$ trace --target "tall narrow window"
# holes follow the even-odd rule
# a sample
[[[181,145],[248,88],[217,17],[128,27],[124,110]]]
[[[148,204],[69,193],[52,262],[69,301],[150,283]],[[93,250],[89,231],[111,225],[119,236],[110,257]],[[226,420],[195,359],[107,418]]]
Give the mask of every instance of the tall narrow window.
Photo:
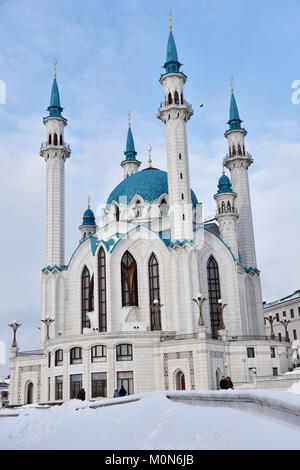
[[[54,145],[58,145],[58,137],[56,133],[54,135]]]
[[[122,306],[138,306],[138,287],[137,270],[137,266],[136,262],[130,253],[127,251],[124,255],[121,262],[121,268],[122,290]]]
[[[219,305],[218,301],[221,297],[220,287],[219,272],[218,265],[212,255],[208,260],[207,269],[208,284],[209,298],[210,314],[211,322],[211,332],[213,338],[217,338],[218,334],[220,314],[219,311]]]
[[[51,145],[52,141],[52,137],[50,133],[49,135],[48,142],[49,145]]]
[[[168,103],[169,105],[172,104],[172,96],[170,92],[168,95]]]
[[[90,328],[90,323],[87,314],[88,310],[89,312],[90,294],[90,274],[88,269],[85,265],[85,267],[82,274],[82,328]]]
[[[115,206],[115,213],[116,221],[119,221],[120,215],[119,207],[117,206]]]
[[[149,261],[149,283],[150,305],[152,306],[154,300],[158,300],[160,304],[160,292],[159,269],[159,265],[156,257],[153,253]],[[158,319],[155,319],[155,312],[152,308],[150,311],[151,318],[150,316],[151,322],[151,330],[153,331],[158,329],[161,330],[161,316],[159,311]]]
[[[99,294],[99,332],[103,332],[107,331],[107,316],[106,293],[106,262],[105,253],[103,247],[101,247],[98,254],[98,272]]]
[[[175,103],[175,104],[179,104],[179,96],[177,91],[175,91],[174,99]]]
[[[60,145],[63,145],[63,138],[61,134],[60,137]]]

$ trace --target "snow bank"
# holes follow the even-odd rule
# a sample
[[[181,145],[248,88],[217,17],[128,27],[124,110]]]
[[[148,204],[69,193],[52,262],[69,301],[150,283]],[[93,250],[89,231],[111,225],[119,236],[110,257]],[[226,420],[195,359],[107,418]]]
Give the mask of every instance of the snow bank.
[[[295,383],[286,391],[288,392],[300,395],[300,381],[299,381]]]
[[[163,450],[182,449],[190,450],[199,449],[300,449],[300,431],[297,427],[286,424],[279,420],[245,411],[224,407],[191,406],[167,399],[168,392],[152,392],[119,399],[100,400],[98,404],[113,403],[119,406],[107,406],[94,409],[90,408],[91,402],[74,400],[48,409],[22,408],[18,409],[19,416],[15,418],[1,418],[0,423],[0,449],[113,449],[117,450],[128,449],[159,449]],[[299,405],[300,401],[299,396],[283,392],[264,392],[262,395],[289,401]],[[137,401],[125,403],[130,398],[141,398]],[[234,396],[235,392],[227,391]],[[200,392],[206,394],[211,392]]]

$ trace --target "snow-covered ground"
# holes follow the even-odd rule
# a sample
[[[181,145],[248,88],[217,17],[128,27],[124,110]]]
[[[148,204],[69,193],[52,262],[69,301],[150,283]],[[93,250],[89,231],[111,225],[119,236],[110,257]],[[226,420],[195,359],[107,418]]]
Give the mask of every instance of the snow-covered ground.
[[[140,401],[120,404],[129,398],[101,400],[98,404],[120,403],[119,405],[102,407],[95,409],[88,408],[92,403],[72,400],[59,407],[36,409],[32,407],[10,410],[0,410],[0,417],[0,449],[140,449],[187,449],[300,449],[300,429],[277,419],[264,416],[247,411],[238,410],[226,407],[202,406],[191,406],[170,400],[166,396],[166,392],[155,392],[144,394],[140,394],[130,398],[140,398]],[[299,395],[283,392],[258,392],[296,405],[300,405]],[[4,413],[19,413],[18,417],[1,418]]]

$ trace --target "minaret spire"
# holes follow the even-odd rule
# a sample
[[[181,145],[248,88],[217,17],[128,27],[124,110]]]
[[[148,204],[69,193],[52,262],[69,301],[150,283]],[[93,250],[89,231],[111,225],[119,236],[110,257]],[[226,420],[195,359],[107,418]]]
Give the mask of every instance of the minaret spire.
[[[242,119],[241,121],[231,81],[231,92],[229,118],[228,124],[230,129],[225,132],[225,137],[228,139],[229,151],[224,161],[225,166],[230,170],[233,189],[237,194],[236,207],[239,217],[237,225],[238,246],[241,260],[246,268],[256,268],[256,256],[252,215],[249,185],[248,174],[248,168],[253,163],[253,159],[245,149],[245,138],[247,131],[241,127]]]
[[[160,107],[157,117],[165,123],[166,129],[167,162],[168,174],[169,201],[171,220],[171,237],[173,242],[193,239],[193,218],[190,182],[188,153],[186,124],[194,112],[184,99],[184,85],[187,78],[180,70],[181,64],[178,59],[177,51],[172,31],[171,12],[170,13],[170,22],[166,61],[164,65],[166,72],[161,76],[160,81],[164,89],[164,104]]]
[[[136,153],[135,148],[134,141],[131,126],[131,112],[129,112],[128,115],[128,128],[126,146],[126,150],[124,154],[127,158],[121,162],[121,166],[123,167],[124,171],[124,179],[125,179],[129,176],[137,172],[139,167],[141,163],[136,159],[137,151]]]
[[[57,61],[54,62],[54,78],[51,92],[50,105],[48,109],[50,115],[42,119],[46,129],[46,142],[42,143],[40,151],[40,155],[45,159],[46,165],[46,181],[47,179],[46,191],[46,267],[61,267],[65,265],[64,253],[65,237],[64,239],[65,227],[65,186],[64,169],[66,159],[70,157],[71,151],[70,146],[65,143],[64,138],[64,130],[67,124],[67,120],[61,114],[63,110],[60,104],[60,99],[56,76],[56,67]]]

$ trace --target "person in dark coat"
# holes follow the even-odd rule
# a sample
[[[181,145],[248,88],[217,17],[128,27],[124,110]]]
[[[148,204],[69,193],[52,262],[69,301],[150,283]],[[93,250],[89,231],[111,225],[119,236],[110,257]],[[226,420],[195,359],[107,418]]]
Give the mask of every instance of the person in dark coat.
[[[85,401],[85,398],[86,394],[84,389],[80,389],[80,390],[77,396],[77,399],[84,401]]]
[[[222,376],[220,382],[220,389],[223,390],[227,389],[227,383],[225,377],[226,376]]]
[[[120,395],[117,389],[115,389],[113,397],[115,398],[120,397]]]
[[[227,377],[226,380],[226,388],[227,390],[230,389],[234,390],[234,387],[230,377]]]
[[[119,396],[122,397],[126,395],[127,393],[127,392],[124,387],[123,384],[121,388],[119,391]]]

